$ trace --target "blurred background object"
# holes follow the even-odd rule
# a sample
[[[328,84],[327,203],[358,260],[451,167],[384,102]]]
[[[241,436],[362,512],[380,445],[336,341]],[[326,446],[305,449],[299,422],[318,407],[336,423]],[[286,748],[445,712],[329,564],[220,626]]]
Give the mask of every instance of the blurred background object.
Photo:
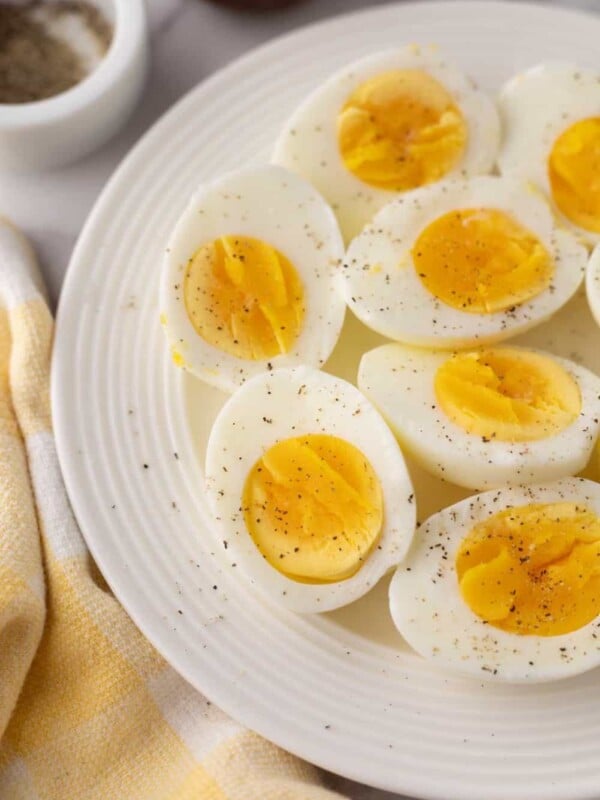
[[[218,5],[221,5],[248,11],[265,11],[287,7],[302,0],[208,0]]]

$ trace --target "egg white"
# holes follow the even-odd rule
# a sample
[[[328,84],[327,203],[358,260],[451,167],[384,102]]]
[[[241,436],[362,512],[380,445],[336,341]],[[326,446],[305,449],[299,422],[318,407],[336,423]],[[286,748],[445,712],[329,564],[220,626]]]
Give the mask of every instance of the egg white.
[[[483,679],[518,683],[550,681],[578,674],[600,665],[600,616],[575,632],[556,636],[517,635],[491,626],[475,615],[461,597],[455,567],[455,559],[462,540],[475,524],[506,508],[534,503],[577,502],[600,515],[600,484],[579,478],[568,478],[560,481],[523,487],[506,487],[470,497],[430,517],[420,528],[408,556],[397,570],[389,588],[390,609],[395,625],[406,640],[417,652],[450,670]]]
[[[259,589],[281,605],[295,611],[305,613],[326,611],[350,603],[365,593],[392,567],[401,561],[410,544],[416,523],[414,493],[402,454],[393,435],[379,414],[354,386],[328,374],[303,366],[293,369],[284,369],[257,376],[249,381],[232,396],[223,407],[212,428],[206,451],[206,494],[220,539],[227,543],[227,554]],[[346,440],[362,451],[371,464],[381,484],[384,504],[384,520],[381,534],[377,544],[357,573],[348,579],[332,583],[315,584],[301,583],[283,575],[264,559],[248,532],[240,506],[246,479],[252,467],[267,449],[282,439],[316,433],[330,434]]]
[[[586,294],[589,307],[592,314],[596,322],[600,325],[600,245],[597,245],[594,249],[591,254],[586,272]]]
[[[454,484],[473,489],[484,489],[509,484],[522,484],[553,480],[575,474],[584,468],[590,457],[600,429],[600,377],[569,360],[529,348],[517,348],[549,356],[575,380],[580,390],[582,405],[580,414],[572,424],[558,433],[540,440],[514,443],[484,439],[480,436],[469,433],[447,417],[437,402],[434,385],[437,369],[451,357],[450,353],[411,348],[398,344],[387,344],[364,354],[359,367],[358,386],[384,416],[402,444],[427,471]]]
[[[275,145],[272,160],[302,175],[316,187],[334,208],[346,241],[356,235],[378,210],[398,193],[365,184],[345,167],[340,154],[337,141],[337,117],[346,100],[357,86],[377,75],[390,70],[416,69],[426,72],[442,84],[453,97],[468,126],[468,139],[463,158],[446,177],[475,175],[489,172],[495,161],[499,144],[500,133],[498,113],[491,99],[475,87],[472,81],[445,60],[436,47],[410,46],[373,55],[346,66],[320,86],[301,104],[284,126]]]
[[[349,307],[363,323],[388,338],[414,345],[452,349],[500,341],[535,326],[548,318],[570,299],[583,279],[588,257],[586,249],[571,235],[555,227],[550,209],[541,197],[517,181],[493,176],[479,176],[466,181],[446,181],[416,190],[398,198],[380,210],[371,223],[351,243],[344,258],[342,288]],[[493,208],[506,212],[536,235],[554,258],[554,273],[549,287],[530,300],[506,310],[488,314],[470,313],[445,304],[428,291],[420,279],[411,254],[411,249],[422,230],[439,217],[453,210],[466,208]]]
[[[230,393],[249,378],[266,370],[303,363],[321,367],[332,352],[342,328],[345,309],[339,290],[339,272],[343,251],[343,244],[334,214],[314,188],[298,175],[273,165],[263,165],[232,173],[200,187],[181,216],[168,243],[164,260],[160,292],[160,312],[170,348],[184,368],[208,383]],[[196,333],[186,311],[183,296],[183,283],[188,259],[203,245],[221,236],[232,234],[254,237],[268,243],[286,256],[296,269],[304,289],[305,314],[302,328],[290,351],[264,360],[239,359],[211,345]]]
[[[537,65],[511,78],[501,89],[498,100],[503,130],[503,139],[498,158],[498,166],[502,174],[512,176],[523,181],[530,181],[544,192],[553,207],[553,211],[563,226],[577,234],[583,241],[589,244],[600,242],[600,234],[589,231],[576,225],[561,213],[553,202],[548,172],[548,159],[554,142],[561,133],[580,119],[600,115],[600,73],[565,62],[545,62]]]

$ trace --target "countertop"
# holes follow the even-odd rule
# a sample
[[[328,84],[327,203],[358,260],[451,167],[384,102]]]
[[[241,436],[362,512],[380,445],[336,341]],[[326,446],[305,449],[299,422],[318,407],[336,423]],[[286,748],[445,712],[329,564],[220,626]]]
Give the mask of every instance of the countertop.
[[[49,289],[52,303],[56,304],[74,243],[97,196],[115,168],[147,128],[182,95],[216,70],[252,48],[294,28],[337,14],[374,5],[366,0],[305,0],[278,12],[246,13],[220,7],[203,0],[147,0],[152,40],[151,68],[143,98],[126,127],[100,151],[82,161],[63,169],[41,175],[18,175],[0,174],[0,215],[7,215],[28,234],[35,244]],[[399,797],[333,778],[330,785],[355,800],[391,800]],[[562,0],[562,5],[600,12],[600,0]]]

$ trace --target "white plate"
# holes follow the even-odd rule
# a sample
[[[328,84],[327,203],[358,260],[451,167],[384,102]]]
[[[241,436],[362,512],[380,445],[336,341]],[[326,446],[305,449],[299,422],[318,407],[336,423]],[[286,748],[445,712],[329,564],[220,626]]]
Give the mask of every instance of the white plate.
[[[305,618],[282,611],[251,588],[211,536],[202,493],[202,461],[206,435],[223,396],[177,371],[169,361],[157,315],[157,289],[162,249],[173,224],[198,182],[266,155],[280,124],[306,92],[343,63],[374,50],[408,42],[435,43],[490,90],[517,71],[543,58],[570,58],[597,65],[600,20],[569,12],[512,3],[443,2],[386,6],[305,29],[256,51],[209,80],[178,104],[141,142],[112,179],[86,225],[71,263],[60,306],[53,376],[53,406],[60,457],[72,503],[90,549],[113,590],[140,628],[181,674],[234,717],[288,749],[331,770],[373,785],[426,798],[489,800],[595,798],[600,787],[600,673],[538,687],[505,687],[452,678],[410,652],[394,631],[387,608],[385,580],[363,600],[337,613]],[[600,367],[598,331],[580,299],[529,338]],[[353,378],[358,352],[378,339],[350,320],[345,339],[349,346],[336,352],[332,367]],[[420,516],[459,494],[419,476]]]

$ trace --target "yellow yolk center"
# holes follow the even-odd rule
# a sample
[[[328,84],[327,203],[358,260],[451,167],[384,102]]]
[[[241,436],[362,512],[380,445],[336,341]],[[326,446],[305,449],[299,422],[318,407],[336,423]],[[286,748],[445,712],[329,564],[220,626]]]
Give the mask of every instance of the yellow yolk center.
[[[383,520],[383,501],[380,483],[372,467],[361,451],[346,441],[331,435],[311,434],[283,440],[271,447],[253,467],[247,478],[243,495],[243,506],[246,526],[258,549],[271,565],[288,577],[301,582],[322,583],[342,580],[350,577],[358,571],[380,536]]]
[[[457,354],[445,361],[436,372],[434,386],[437,401],[445,414],[467,432],[491,440],[518,442],[539,440],[556,434],[567,427],[579,416],[581,409],[581,398],[578,385],[563,367],[550,358],[533,352],[505,347]]]
[[[535,235],[502,210],[484,208],[456,210],[440,216],[423,229],[412,248],[413,263],[422,282],[428,291],[447,305],[466,312],[485,314],[507,310],[534,297],[548,287],[553,273],[553,262],[548,252]]]
[[[553,636],[575,631],[593,620],[600,612],[600,518],[590,510],[572,503],[565,502],[553,504],[534,504],[503,510],[475,526],[463,541],[456,558],[456,569],[462,598],[476,615],[492,625],[508,632],[526,635]]]
[[[568,127],[555,141],[548,160],[548,172],[553,198],[560,211],[571,221],[582,228],[600,233],[600,116],[581,120]]]
[[[356,88],[348,98],[338,116],[338,145],[342,159],[347,169],[363,182],[373,186],[393,191],[409,190],[439,180],[458,164],[465,150],[467,138],[467,127],[461,112],[448,92],[437,80],[421,70],[396,70],[377,75]]]
[[[185,274],[183,292],[186,311],[195,331],[209,344],[241,359],[262,360],[289,352],[301,330],[305,312],[303,286],[294,267],[285,256],[267,243],[254,238],[232,235],[219,238],[199,248],[188,263]]]

